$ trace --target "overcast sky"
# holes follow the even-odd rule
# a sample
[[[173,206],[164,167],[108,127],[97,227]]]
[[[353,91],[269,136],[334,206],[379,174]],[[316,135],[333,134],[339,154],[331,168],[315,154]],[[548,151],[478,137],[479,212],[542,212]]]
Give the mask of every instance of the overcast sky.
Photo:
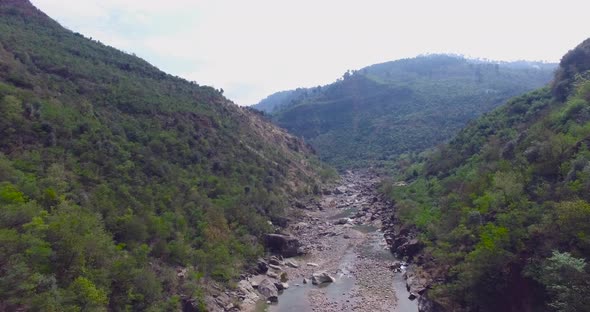
[[[467,0],[382,0],[349,1],[345,0],[166,0],[31,0],[35,5],[66,27],[119,49],[138,55],[166,72],[225,90],[225,95],[240,105],[253,104],[275,91],[328,84],[350,69],[357,69],[371,64],[429,53],[455,53],[498,60],[535,60],[558,61],[563,54],[589,36],[588,15],[590,4],[587,0],[501,0],[489,1]]]

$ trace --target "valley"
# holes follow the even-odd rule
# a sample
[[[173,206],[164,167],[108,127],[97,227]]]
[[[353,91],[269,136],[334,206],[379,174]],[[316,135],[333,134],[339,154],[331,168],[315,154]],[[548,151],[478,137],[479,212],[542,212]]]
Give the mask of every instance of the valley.
[[[281,274],[286,273],[288,289],[284,289],[278,297],[278,302],[267,305],[266,310],[271,312],[320,311],[390,311],[409,312],[418,311],[418,300],[410,300],[404,277],[406,264],[395,258],[383,236],[383,230],[390,225],[391,215],[391,203],[376,191],[381,178],[367,172],[346,172],[334,188],[325,189],[322,196],[305,204],[305,208],[295,212],[294,221],[289,227],[282,229],[281,233],[287,233],[299,241],[304,255],[281,259],[274,257],[267,259],[270,267],[268,273],[249,276],[247,281],[257,287],[266,279],[279,284]],[[327,273],[332,281],[316,285],[312,284],[314,274],[319,275]],[[260,298],[263,302],[269,298]]]
[[[226,97],[224,90],[166,73],[141,58],[64,27],[27,0],[0,0],[0,312],[26,311],[307,312],[370,311],[407,312],[588,311],[590,306],[590,151],[590,38],[565,54],[559,63],[473,59],[453,54],[425,54],[349,70],[330,85],[276,92],[252,107],[240,106]],[[243,96],[260,86],[226,82],[243,91]],[[182,48],[186,56],[217,49],[217,45],[197,50]],[[225,36],[215,27],[209,30],[218,40],[242,28],[236,26]],[[255,82],[281,79],[292,74],[285,71]],[[221,68],[213,65],[181,64],[183,68]],[[320,65],[308,73],[319,76]],[[253,67],[247,73],[253,77],[259,72]],[[277,63],[292,63],[287,57]]]

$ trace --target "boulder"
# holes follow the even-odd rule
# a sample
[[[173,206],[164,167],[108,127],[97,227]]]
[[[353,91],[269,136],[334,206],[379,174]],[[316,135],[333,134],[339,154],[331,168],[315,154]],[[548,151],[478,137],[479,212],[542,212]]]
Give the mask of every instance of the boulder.
[[[269,266],[269,268],[279,271],[281,270],[281,267],[277,265],[271,264],[267,265]]]
[[[277,257],[276,256],[272,256],[269,258],[269,262],[270,264],[279,266],[283,264],[282,263],[281,260]]]
[[[258,295],[256,293],[250,282],[249,282],[245,280],[241,280],[238,284],[237,287],[237,291],[239,295],[240,300],[241,300],[245,303],[251,305],[255,305],[258,300],[260,299]]]
[[[279,234],[266,234],[265,237],[265,245],[269,250],[285,257],[291,257],[296,256],[301,254],[301,245],[300,241],[296,238],[292,236],[285,235]]]
[[[260,283],[258,287],[258,292],[262,295],[265,300],[272,302],[278,302],[278,290],[274,283],[267,279],[263,279]]]
[[[284,290],[283,286],[281,282],[274,282],[274,284],[278,291],[280,291]]]
[[[294,229],[301,230],[309,227],[309,224],[304,222],[301,222],[297,223],[294,227],[296,228]]]
[[[259,259],[257,263],[257,268],[256,268],[259,274],[265,274],[268,270],[269,269],[268,264],[267,262],[261,259]]]
[[[349,223],[351,220],[348,218],[339,218],[341,219],[337,220],[336,224],[340,224],[341,225]]]
[[[286,265],[293,268],[299,268],[299,265],[295,260],[289,259],[285,261],[285,265]]]
[[[281,282],[286,282],[288,281],[288,277],[286,272],[281,272],[279,276]]]
[[[423,247],[423,245],[417,238],[413,238],[401,245],[397,250],[399,253],[410,258],[414,257]]]
[[[225,307],[229,305],[232,301],[233,298],[231,298],[229,293],[227,292],[220,292],[211,296],[209,302],[206,301],[207,306],[210,307],[215,307],[216,306],[222,309],[217,310],[219,311],[225,311]],[[213,308],[212,310],[216,310],[217,309]]]
[[[335,279],[326,272],[316,272],[318,273],[313,273],[312,278],[312,284],[317,285],[324,283],[331,283],[335,281]]]
[[[395,272],[401,272],[402,264],[401,262],[397,261],[396,261],[391,264],[389,268]]]
[[[269,271],[265,274],[269,277],[274,278],[278,278],[278,274],[274,273],[276,272]]]
[[[289,288],[289,287],[288,283],[284,282],[275,282],[274,284],[277,288],[280,291],[284,290]]]
[[[410,292],[417,295],[423,295],[426,291],[430,285],[430,283],[428,279],[427,278],[415,275],[413,272],[408,272],[405,274],[406,280],[406,289]]]
[[[347,190],[347,188],[343,186],[338,186],[340,187],[335,188],[333,192],[333,194],[338,195],[345,193]]]
[[[316,263],[310,263],[312,262],[308,263],[305,265],[312,267],[316,267],[320,266]]]
[[[185,278],[187,275],[187,273],[188,269],[186,268],[177,268],[177,277],[181,278]]]

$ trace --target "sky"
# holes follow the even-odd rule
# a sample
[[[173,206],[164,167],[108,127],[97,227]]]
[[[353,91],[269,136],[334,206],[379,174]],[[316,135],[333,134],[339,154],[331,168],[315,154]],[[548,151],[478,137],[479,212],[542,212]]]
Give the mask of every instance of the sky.
[[[226,96],[240,105],[250,105],[277,91],[328,84],[342,76],[344,72],[373,64],[430,53],[451,53],[495,60],[524,60],[557,62],[565,53],[590,36],[587,20],[590,3],[586,0],[564,0],[558,1],[536,0],[365,0],[361,1],[343,0],[110,0],[32,0],[33,4],[69,29],[145,59],[162,70],[198,83],[224,89]]]

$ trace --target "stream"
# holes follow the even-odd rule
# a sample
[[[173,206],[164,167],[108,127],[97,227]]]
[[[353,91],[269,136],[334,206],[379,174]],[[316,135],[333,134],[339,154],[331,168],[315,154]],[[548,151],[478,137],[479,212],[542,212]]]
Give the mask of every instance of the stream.
[[[381,232],[381,218],[387,206],[376,191],[378,180],[374,175],[350,172],[342,176],[341,181],[336,188],[325,192],[318,201],[308,205],[308,210],[302,210],[295,220],[302,220],[291,225],[287,230],[301,241],[306,249],[306,255],[299,257],[291,258],[299,264],[298,268],[283,268],[289,278],[289,288],[282,291],[277,303],[269,304],[263,303],[258,305],[257,311],[281,312],[332,311],[385,311],[418,312],[417,300],[408,299],[409,295],[403,275],[404,265],[401,272],[395,272],[389,267],[399,262],[390,251]],[[308,279],[316,272],[326,272],[334,278],[334,282],[314,285],[310,282],[304,283],[303,279]]]

